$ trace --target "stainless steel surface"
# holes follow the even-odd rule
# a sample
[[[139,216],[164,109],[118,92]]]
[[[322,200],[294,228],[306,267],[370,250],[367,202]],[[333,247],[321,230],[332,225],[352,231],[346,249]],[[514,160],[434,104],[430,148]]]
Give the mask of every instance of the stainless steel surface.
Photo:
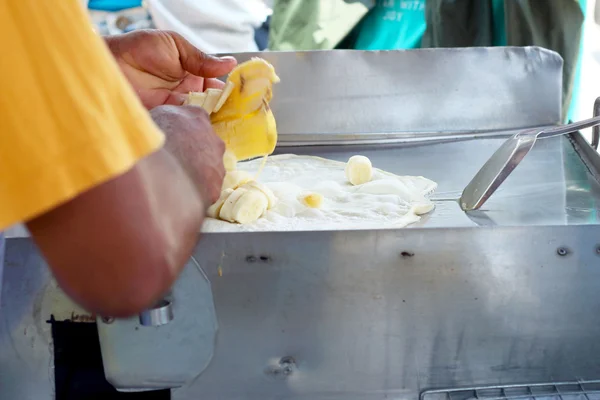
[[[467,213],[461,210],[458,201],[463,189],[481,166],[505,140],[503,139],[484,139],[408,146],[398,145],[345,146],[341,147],[331,146],[295,147],[293,153],[319,156],[345,162],[353,154],[361,154],[370,158],[375,166],[402,175],[423,175],[437,182],[439,186],[433,198],[437,208],[412,227],[438,228],[442,227],[495,226],[560,225],[599,224],[600,186],[592,171],[594,164],[586,165],[574,148],[571,137],[564,136],[540,140],[529,155],[506,181],[499,191],[486,204],[485,209]],[[579,147],[590,146],[582,138]],[[578,133],[574,137],[581,138]],[[596,153],[593,160],[598,158]]]
[[[594,311],[600,306],[598,241],[600,230],[599,226],[555,227],[428,229],[357,232],[324,232],[206,235],[195,252],[213,285],[220,330],[215,358],[205,372],[191,384],[172,393],[175,400],[206,398],[243,399],[352,399],[417,398],[420,391],[429,388],[598,378],[600,316]],[[297,369],[286,376],[269,374],[282,357],[293,357]],[[216,271],[224,253],[221,278]],[[568,249],[562,257],[559,249]]]
[[[199,264],[189,263],[173,289],[175,320],[161,327],[141,327],[137,318],[97,324],[107,378],[120,389],[183,386],[173,391],[173,399],[297,399],[326,400],[417,399],[422,390],[433,388],[597,378],[599,374],[600,294],[596,287],[600,276],[600,228],[598,216],[600,158],[578,134],[541,141],[481,211],[465,214],[456,202],[468,181],[514,129],[554,125],[560,122],[562,60],[554,53],[534,48],[521,49],[427,50],[411,52],[356,52],[260,53],[274,63],[283,81],[275,89],[274,109],[282,143],[362,143],[358,146],[320,146],[281,148],[277,151],[316,155],[343,161],[358,153],[368,156],[376,166],[400,174],[423,175],[438,182],[435,211],[410,230],[307,232],[204,235],[194,252]],[[30,239],[8,239],[0,313],[0,398],[34,400],[53,399],[53,359],[49,317],[87,322],[96,320],[69,301],[55,283]],[[419,142],[401,145],[380,143],[397,140],[398,131]],[[435,143],[450,133],[457,134],[451,141]]]
[[[318,143],[339,144],[354,140],[375,140],[421,138],[445,136],[449,133],[457,135],[555,125],[561,122],[562,74],[562,59],[556,53],[540,48],[495,48],[466,49],[426,49],[406,51],[345,51],[271,52],[235,54],[240,62],[255,56],[265,58],[273,64],[282,81],[274,87],[274,94],[271,106],[277,119],[280,145]]]
[[[514,400],[518,399],[529,400],[579,400],[583,399],[590,400],[595,400],[600,399],[600,381],[583,381],[579,380],[568,382],[552,382],[532,384],[486,386],[466,388],[455,388],[431,390],[423,391],[420,396],[420,400],[464,400],[468,399],[489,400]]]
[[[579,130],[600,125],[600,116],[566,125],[555,127],[530,129],[517,133],[503,143],[477,173],[465,188],[458,203],[464,211],[470,211],[480,209],[502,184],[531,150],[538,139],[545,139],[579,131]]]
[[[600,294],[596,287],[600,277],[599,226],[577,226],[515,227],[328,232],[236,234],[206,234],[194,253],[211,282],[220,329],[213,359],[201,375],[173,393],[173,399],[339,399],[416,399],[424,389],[598,378],[599,374]],[[52,357],[47,320],[50,314],[63,319],[73,312],[49,279],[44,265],[28,239],[12,239],[7,242],[6,283],[2,301],[5,311],[0,322],[0,384],[3,399],[50,399],[52,391]],[[139,352],[157,348],[175,351],[186,348],[191,357],[195,353],[187,344],[196,337],[195,329],[175,338],[164,337],[152,347],[139,343]],[[177,370],[180,366],[178,358],[155,354],[156,362]],[[295,360],[290,373],[272,373],[286,356]],[[193,299],[198,295],[195,288],[173,290],[176,298]],[[192,315],[198,311],[192,301],[176,315]],[[117,353],[117,349],[103,346],[103,351]],[[566,256],[557,255],[560,248],[568,249]]]
[[[138,318],[118,319],[109,324],[98,321],[98,334],[101,345],[104,368],[107,379],[116,389],[127,391],[169,388],[181,386],[197,377],[209,364],[214,354],[218,327],[214,305],[211,284],[197,262],[192,258],[173,287],[170,304],[175,317],[169,323],[158,326],[141,326]]]
[[[154,307],[144,311],[139,315],[139,322],[142,326],[155,327],[161,326],[166,324],[173,320],[174,317],[173,312],[172,301],[169,299],[161,299]]]
[[[592,128],[592,139],[591,144],[594,149],[597,151],[600,140],[600,126],[597,125]],[[600,97],[599,97],[595,100],[593,112],[593,116],[600,116]]]

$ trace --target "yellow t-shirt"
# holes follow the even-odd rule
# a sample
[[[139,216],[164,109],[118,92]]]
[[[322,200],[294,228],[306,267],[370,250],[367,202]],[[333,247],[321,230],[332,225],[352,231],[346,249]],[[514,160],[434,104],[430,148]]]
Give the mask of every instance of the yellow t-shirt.
[[[75,197],[80,193],[127,171],[140,159],[161,147],[164,139],[122,74],[101,38],[94,33],[88,17],[79,0],[0,0],[0,230],[18,222],[24,222],[53,208]]]

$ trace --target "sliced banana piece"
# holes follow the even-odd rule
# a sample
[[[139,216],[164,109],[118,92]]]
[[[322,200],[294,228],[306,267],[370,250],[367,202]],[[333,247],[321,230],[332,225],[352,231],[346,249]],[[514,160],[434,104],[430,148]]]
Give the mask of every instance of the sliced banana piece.
[[[309,193],[301,196],[301,202],[308,207],[313,208],[321,208],[323,201],[323,197],[321,194],[317,193]]]
[[[234,189],[227,189],[222,191],[219,198],[214,204],[209,207],[207,211],[207,215],[208,217],[217,219],[219,216],[221,209],[223,205],[227,199],[234,191]]]
[[[223,161],[224,165],[226,171],[235,171],[237,166],[237,159],[234,153],[230,150],[226,150],[224,153],[223,157]]]
[[[235,154],[238,160],[244,160],[260,156],[265,156],[273,152],[277,142],[277,132],[275,119],[268,104],[273,96],[272,85],[280,81],[272,65],[260,58],[253,58],[234,68],[228,76],[222,96],[224,100],[222,106],[220,101],[211,117],[211,122],[216,133]]]
[[[372,177],[372,165],[370,160],[364,156],[356,155],[351,157],[350,158],[345,167],[345,174],[349,182],[353,185],[360,185],[365,183],[371,181]]]
[[[222,185],[222,190],[225,190],[229,188],[235,189],[239,187],[252,180],[253,176],[249,173],[245,171],[239,170],[227,171]]]
[[[219,218],[223,220],[231,222],[235,222],[233,211],[236,203],[248,190],[243,188],[237,188],[228,196],[221,208],[219,214]]]
[[[204,102],[203,107],[207,112],[209,114],[213,113],[214,110],[219,100],[222,95],[222,89],[210,88],[206,90],[205,89],[206,98]]]
[[[273,208],[277,203],[278,199],[271,190],[267,186],[256,181],[252,180],[244,184],[243,188],[254,189],[259,191],[265,195],[268,201],[268,205],[267,209]]]
[[[184,102],[184,105],[192,105],[196,106],[203,107],[205,101],[207,96],[207,94],[203,92],[189,92],[188,96]]]
[[[246,224],[255,221],[263,215],[267,209],[268,205],[268,200],[266,195],[258,189],[251,189],[244,192],[244,193],[236,202],[232,211],[232,220],[241,224]],[[236,190],[243,189],[240,188]]]
[[[228,81],[227,81],[222,91],[222,93],[219,99],[214,108],[213,112],[218,112],[224,104],[227,99],[231,94],[232,93],[235,86],[234,82]]]

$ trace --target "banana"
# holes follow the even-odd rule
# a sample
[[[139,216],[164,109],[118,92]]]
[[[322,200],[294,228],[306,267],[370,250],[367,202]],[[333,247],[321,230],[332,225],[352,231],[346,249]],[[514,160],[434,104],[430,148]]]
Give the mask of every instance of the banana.
[[[188,96],[184,102],[184,105],[192,105],[196,106],[203,107],[205,101],[207,96],[207,94],[203,92],[189,92]]]
[[[219,216],[221,209],[223,205],[227,199],[234,191],[235,190],[230,188],[222,191],[218,200],[212,205],[208,208],[207,212],[207,216],[213,218],[217,219]]]
[[[222,93],[213,111],[213,112],[217,112],[221,109],[225,102],[232,92],[235,85],[230,81],[227,81],[222,91]]]
[[[209,88],[203,93],[206,93],[206,98],[202,107],[206,110],[208,114],[212,114],[219,100],[222,96],[223,92],[222,90],[213,88]]]
[[[231,216],[234,221],[242,224],[246,224],[254,221],[261,217],[268,207],[268,200],[264,193],[256,189],[252,189],[244,192],[244,193],[235,203]]]
[[[235,222],[235,219],[233,217],[233,211],[234,207],[237,202],[248,190],[243,188],[237,188],[228,196],[221,208],[219,214],[219,219],[231,222]]]
[[[232,171],[236,170],[237,159],[232,151],[228,150],[226,150],[223,156],[223,163],[226,171]]]
[[[250,189],[254,189],[259,191],[267,198],[268,204],[267,209],[273,208],[277,203],[278,199],[270,189],[266,186],[258,182],[253,180],[248,182],[243,185],[244,188]]]
[[[252,180],[254,178],[248,172],[240,170],[234,170],[232,171],[227,171],[223,181],[222,187],[222,191],[230,188],[232,189],[236,189],[239,187]]]
[[[323,201],[323,197],[321,194],[317,193],[308,193],[310,194],[306,194],[301,197],[301,202],[308,207],[313,208],[321,208]]]
[[[237,66],[229,75],[222,98],[226,98],[220,108],[218,103],[215,111],[211,116],[211,122],[216,133],[236,156],[237,160],[243,160],[255,157],[263,156],[273,153],[277,140],[277,132],[275,119],[268,104],[272,97],[272,85],[280,81],[272,65],[260,58],[254,58]]]
[[[345,174],[349,182],[353,185],[360,185],[365,183],[371,181],[372,177],[372,165],[369,159],[364,156],[356,155],[351,157],[350,158],[345,167]]]

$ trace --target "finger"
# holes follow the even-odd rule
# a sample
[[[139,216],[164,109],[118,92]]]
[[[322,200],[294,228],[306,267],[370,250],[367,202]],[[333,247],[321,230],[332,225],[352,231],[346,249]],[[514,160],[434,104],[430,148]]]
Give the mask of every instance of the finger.
[[[204,80],[204,90],[209,89],[207,88],[223,89],[225,84],[225,83],[218,79],[213,78],[209,78]]]
[[[206,54],[201,51],[180,35],[174,32],[168,32],[175,44],[179,53],[179,57],[182,67],[188,72],[194,75],[209,78],[214,78],[228,74],[238,63],[233,57],[217,57]]]

